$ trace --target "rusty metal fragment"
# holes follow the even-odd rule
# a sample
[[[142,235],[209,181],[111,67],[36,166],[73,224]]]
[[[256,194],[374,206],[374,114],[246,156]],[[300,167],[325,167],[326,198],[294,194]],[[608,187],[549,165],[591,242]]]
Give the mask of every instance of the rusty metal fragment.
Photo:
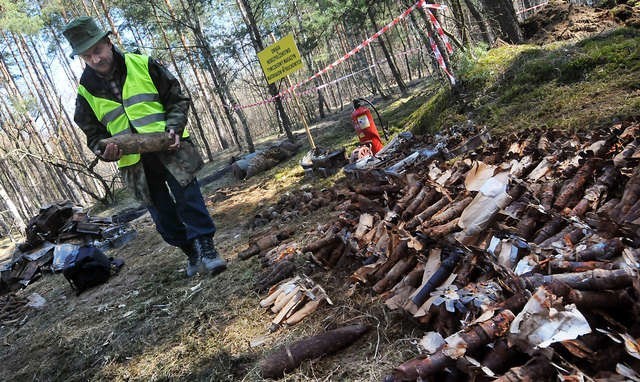
[[[368,331],[368,326],[362,325],[354,325],[328,331],[321,334],[305,338],[283,347],[275,351],[269,355],[260,362],[260,367],[261,373],[264,378],[281,378],[286,372],[291,371],[298,367],[302,362],[309,359],[313,359],[336,352],[350,345]]]
[[[459,248],[451,248],[446,251],[446,258],[436,272],[418,288],[418,292],[412,297],[412,302],[417,306],[421,306],[435,289],[447,279],[464,254]]]
[[[552,381],[555,371],[546,358],[542,357],[536,357],[525,365],[513,368],[503,375],[493,381],[506,382],[535,382]]]
[[[584,186],[585,186],[591,175],[598,165],[601,159],[596,158],[589,158],[578,170],[571,181],[564,185],[560,191],[553,205],[556,209],[561,210],[568,205],[569,199],[577,193],[581,192]]]
[[[450,365],[455,363],[455,359],[446,354],[457,355],[472,351],[492,341],[496,338],[504,335],[509,331],[509,326],[515,317],[511,311],[507,310],[503,310],[488,321],[482,322],[472,326],[466,331],[455,334],[445,339],[447,343],[440,348],[438,352],[428,357],[411,360],[397,367],[392,374],[384,378],[385,382],[406,381],[414,381],[419,378],[423,378],[432,375]]]

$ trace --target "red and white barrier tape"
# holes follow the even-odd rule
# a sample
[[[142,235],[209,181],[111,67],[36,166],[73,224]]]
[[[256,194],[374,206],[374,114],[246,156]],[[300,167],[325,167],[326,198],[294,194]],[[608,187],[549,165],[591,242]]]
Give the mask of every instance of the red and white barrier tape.
[[[448,69],[440,52],[435,41],[428,32],[427,32],[431,47],[437,61],[439,65],[442,69],[447,75],[450,81],[454,86],[456,82],[456,81],[454,76],[452,74]]]
[[[353,76],[363,72],[371,69],[388,61],[385,59],[377,62],[357,71],[341,77],[312,89],[310,90],[319,90],[329,86],[347,79]],[[423,50],[420,48],[414,48],[394,55],[394,57],[403,56],[401,55],[406,55]],[[299,92],[295,94],[300,94]]]
[[[371,69],[379,65],[384,64],[388,60],[384,59],[368,66],[355,72],[347,74],[346,76],[343,76],[325,84],[307,89],[301,92],[297,91],[295,95],[303,96],[318,90],[323,89],[327,87],[338,83],[363,72]],[[396,57],[416,52],[423,50],[420,48],[412,48],[414,49],[407,50],[394,55]],[[290,95],[285,95],[283,99],[287,98]]]
[[[378,65],[377,62],[376,64],[372,64],[364,68],[357,71],[341,77],[330,82],[321,85],[316,88],[315,89],[315,90],[319,90],[347,79],[355,75],[359,74],[363,72],[371,69]]]
[[[357,71],[338,78],[327,83],[320,85],[316,87],[312,87],[301,92],[297,91],[296,95],[302,96],[310,93],[315,91],[323,89],[331,85],[338,83],[351,77],[373,68],[388,61],[385,59],[377,62]],[[422,50],[422,48],[415,48],[395,54],[394,57],[411,54]],[[243,105],[243,107],[249,107],[256,106],[269,103],[275,101],[276,97],[269,98],[270,99],[252,104],[248,105]],[[224,107],[227,108],[234,108],[230,105],[225,104]],[[281,98],[285,99],[290,95],[286,95]]]
[[[420,7],[424,8],[429,16],[430,21],[438,33],[445,43],[446,49],[451,54],[453,50],[450,43],[442,28],[435,17],[429,9],[441,10],[448,8],[444,5],[426,3],[426,0],[420,0],[414,4],[378,31],[347,53],[324,68],[308,78],[284,90],[278,94],[262,101],[246,105],[233,105],[234,110],[249,108],[262,105],[273,102],[278,98],[283,99],[291,95],[299,88],[331,70],[357,53],[401,21],[408,16],[411,12]],[[455,79],[448,69],[437,46],[429,34],[432,50],[440,66],[449,78],[452,84],[455,84]],[[297,94],[307,93],[318,89],[313,88]]]
[[[548,5],[548,0],[547,2],[539,4],[535,6],[516,12],[517,15],[519,15],[529,11],[534,10],[538,8],[543,7],[547,5]]]
[[[453,53],[453,49],[448,38],[440,24],[436,18],[430,10],[425,8],[425,12],[426,12],[430,19],[430,21],[444,42],[447,50],[449,54]]]

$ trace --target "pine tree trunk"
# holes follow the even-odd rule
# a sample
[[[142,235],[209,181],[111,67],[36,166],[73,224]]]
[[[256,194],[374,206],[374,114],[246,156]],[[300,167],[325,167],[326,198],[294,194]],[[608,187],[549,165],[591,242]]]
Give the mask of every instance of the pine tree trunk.
[[[389,87],[389,83],[381,66],[377,65],[376,58],[374,52],[373,46],[369,44],[364,55],[362,57],[365,67],[370,67],[369,72],[369,81],[371,88],[371,93],[374,94],[378,93],[384,100],[389,98],[384,89],[386,88],[391,91]],[[367,34],[363,34],[362,38],[367,38]]]
[[[412,12],[409,16],[414,27],[418,31],[418,35],[419,35],[426,50],[432,53],[431,51],[430,42],[425,32],[421,28],[418,22],[416,15]],[[427,54],[430,59],[431,65],[434,69],[433,72],[440,74],[439,78],[443,85],[449,82],[444,73],[439,69],[440,67],[438,62],[434,54]],[[428,21],[425,22],[428,24]]]
[[[208,40],[202,31],[199,15],[195,12],[196,6],[192,0],[186,0],[190,7],[186,7],[184,1],[180,0],[184,12],[190,14],[189,18],[195,38],[199,45],[200,50],[204,59],[204,62],[214,83],[214,88],[218,96],[222,103],[228,105],[224,109],[224,113],[228,121],[234,137],[238,144],[239,149],[241,149],[237,135],[237,123],[233,114],[229,107],[238,103],[236,98],[230,90],[212,54]],[[255,152],[253,140],[245,114],[242,110],[238,110],[237,113],[242,125],[246,143],[249,152]]]
[[[461,36],[462,44],[467,47],[469,47],[471,43],[470,35],[467,27],[465,23],[465,17],[462,6],[460,0],[451,0],[452,10],[454,17],[455,24],[457,29],[458,35]]]
[[[476,6],[472,0],[464,0],[467,8],[474,19],[479,28],[484,41],[489,44],[493,44],[495,37],[487,20]]]
[[[197,132],[198,132],[203,140],[203,145],[205,145],[206,152],[209,159],[210,160],[214,159],[213,158],[210,148],[206,143],[206,140],[204,136],[204,129],[202,125],[199,113],[194,104],[192,94],[188,87],[180,70],[173,54],[170,49],[169,56],[181,84],[182,84],[183,90],[186,94],[192,101],[190,104],[192,111],[192,113],[195,119]],[[158,16],[156,8],[152,6],[153,13],[166,46],[170,48],[170,44],[165,31],[162,25]]]
[[[301,53],[306,66],[309,73],[316,73],[317,71],[313,64],[310,55],[312,50],[308,50]],[[316,92],[318,100],[318,110],[320,119],[325,117],[324,106],[326,103],[324,96],[321,90],[318,88]],[[308,40],[302,24],[302,16],[298,7],[296,1],[294,1],[294,5],[296,12],[296,16],[299,30],[305,42]],[[316,76],[313,81],[315,87],[317,88],[320,84]]]
[[[410,39],[406,32],[404,37],[402,31],[403,33],[402,27],[399,22],[394,29],[398,39],[402,47],[403,52],[402,55],[403,57],[401,58],[404,63],[406,70],[407,76],[410,83],[413,79],[412,72],[409,60],[409,52],[411,49]],[[390,9],[390,5],[388,9],[392,12],[394,11]],[[403,21],[401,25],[406,26]]]
[[[103,12],[104,15],[108,22],[109,23],[111,32],[113,33],[115,37],[119,47],[122,48],[123,46],[122,40],[113,20],[110,15],[106,4],[104,0],[100,0],[100,4],[102,8]]]
[[[521,42],[523,39],[523,34],[518,22],[513,3],[511,0],[483,0],[482,2],[486,11],[489,15],[490,22],[495,26],[493,30],[498,30],[501,32],[499,36],[507,42],[516,44]]]
[[[198,88],[204,97],[207,108],[210,115],[213,115],[213,111],[211,105],[211,101],[206,91],[199,73],[186,40],[185,35],[181,31],[180,25],[177,23],[178,19],[173,8],[168,0],[165,0],[165,3],[172,19],[176,24],[176,32],[179,36],[180,41],[185,52],[185,55],[198,85]],[[209,160],[213,159],[210,146],[206,137],[204,128],[201,133],[203,140],[203,144],[208,154]],[[220,138],[218,135],[218,140],[220,143]],[[238,148],[241,149],[240,144]],[[235,130],[233,134],[236,134]]]
[[[265,48],[252,10],[247,0],[236,0],[244,21],[249,31],[252,43],[256,52],[262,51]],[[276,112],[288,139],[293,142],[295,139],[291,131],[291,123],[288,116],[285,112],[281,98],[279,97],[275,99],[275,104]],[[268,85],[269,93],[273,98],[275,96],[279,93],[275,84]]]
[[[19,191],[20,187],[15,184],[17,179],[13,174],[13,163],[5,159],[0,162],[5,170],[5,171],[0,172],[0,182],[8,194],[14,197],[14,205],[18,214],[23,222],[27,220],[30,215],[33,208],[31,202],[26,199],[26,191]]]

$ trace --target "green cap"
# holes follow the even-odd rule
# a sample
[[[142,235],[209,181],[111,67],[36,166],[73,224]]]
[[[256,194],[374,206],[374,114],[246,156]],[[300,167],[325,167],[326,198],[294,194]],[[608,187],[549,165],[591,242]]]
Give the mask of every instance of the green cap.
[[[94,18],[86,16],[82,16],[73,20],[66,25],[63,31],[63,34],[70,44],[73,50],[70,56],[72,59],[76,55],[86,51],[102,39],[111,33],[111,31],[103,31],[98,26]]]

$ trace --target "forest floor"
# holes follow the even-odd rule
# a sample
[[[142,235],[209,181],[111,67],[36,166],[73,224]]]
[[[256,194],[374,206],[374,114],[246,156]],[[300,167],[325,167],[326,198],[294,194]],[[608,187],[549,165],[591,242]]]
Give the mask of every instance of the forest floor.
[[[302,243],[308,242],[310,233],[336,212],[330,206],[285,222],[278,221],[252,231],[251,223],[257,211],[276,203],[284,193],[303,188],[319,189],[343,181],[342,172],[328,178],[306,178],[298,162],[306,150],[306,146],[291,160],[245,181],[237,181],[229,173],[202,187],[209,209],[218,228],[215,238],[218,249],[229,262],[229,270],[215,277],[199,276],[189,279],[184,276],[185,257],[179,250],[165,244],[156,232],[148,213],[132,222],[138,233],[137,239],[107,254],[125,260],[125,267],[107,283],[76,296],[62,275],[48,275],[18,293],[25,296],[37,292],[47,300],[46,308],[32,312],[20,324],[0,326],[0,380],[30,381],[123,381],[127,380],[260,381],[259,361],[274,348],[302,337],[355,322],[369,324],[372,329],[352,346],[334,355],[304,363],[281,380],[290,381],[378,381],[394,367],[418,353],[417,341],[425,331],[406,316],[386,309],[379,298],[364,288],[353,291],[346,270],[325,271],[303,258],[298,263],[327,291],[334,305],[326,305],[299,324],[269,333],[272,316],[257,304],[265,295],[254,292],[253,284],[262,267],[257,257],[244,261],[237,259],[237,253],[246,248],[249,238],[257,233],[289,227],[295,227],[294,239]],[[601,43],[608,45],[619,44],[630,53],[626,67],[607,79],[596,76],[564,82],[557,79],[552,86],[559,88],[556,101],[597,80],[598,94],[584,94],[593,102],[584,102],[571,128],[588,120],[605,123],[638,115],[640,95],[638,32],[623,31]],[[522,56],[538,50],[534,45],[527,48],[500,47],[486,53],[480,60],[500,56],[499,70],[492,74],[489,92],[467,94],[464,105],[448,105],[446,113],[426,119],[442,123],[457,123],[471,115],[480,123],[501,131],[518,132],[514,121],[495,119],[502,109],[513,107],[513,98],[495,98],[497,83],[517,67]],[[396,133],[410,126],[427,131],[436,127],[417,124],[412,120],[434,113],[433,100],[439,93],[439,84],[424,81],[413,86],[408,97],[375,102]],[[322,147],[347,147],[347,153],[355,144],[347,105],[343,111],[334,113],[312,127],[316,144]],[[569,40],[559,47],[550,33],[542,35],[539,28],[531,35],[533,44],[554,43],[540,48],[546,52],[559,49],[566,53],[578,49],[585,57],[589,57],[589,44]],[[228,164],[233,152],[222,152],[204,168],[202,176],[210,175]],[[593,11],[589,19],[593,25],[615,24],[610,17]],[[473,69],[467,69],[470,93],[479,77],[486,85],[490,80]],[[530,124],[549,126],[554,115],[541,113]],[[490,97],[494,104],[491,116],[481,108],[489,102],[481,97]],[[576,32],[569,26],[558,29],[556,35]],[[604,110],[596,98],[613,100]],[[544,101],[539,96],[529,108],[534,109]],[[112,211],[101,211],[106,217]],[[542,61],[547,56],[534,56]]]
[[[125,259],[125,268],[106,283],[76,296],[62,275],[47,275],[21,292],[24,296],[37,292],[47,300],[46,309],[35,313],[19,326],[0,327],[0,361],[2,365],[0,380],[163,380],[254,381],[261,380],[257,364],[264,352],[280,344],[357,320],[365,320],[377,328],[373,337],[368,337],[359,345],[319,363],[308,364],[283,380],[378,380],[382,373],[405,358],[397,343],[407,343],[407,336],[414,337],[411,324],[387,312],[366,293],[353,298],[346,298],[345,274],[324,272],[313,274],[314,280],[327,288],[335,305],[320,310],[307,322],[269,334],[270,316],[257,304],[263,296],[253,291],[254,280],[261,267],[258,257],[243,261],[237,259],[236,254],[245,248],[249,237],[259,232],[287,227],[296,227],[296,237],[301,240],[331,213],[330,208],[321,209],[312,215],[251,230],[250,225],[257,210],[277,202],[283,193],[304,187],[320,188],[341,178],[340,174],[328,179],[306,177],[298,162],[308,148],[307,144],[294,159],[247,180],[236,181],[230,171],[201,188],[217,228],[215,239],[217,248],[229,262],[229,270],[213,278],[199,275],[190,279],[184,276],[185,258],[181,251],[165,244],[157,233],[148,213],[130,223],[138,232],[137,238],[120,248],[108,252],[109,256]],[[336,143],[356,142],[351,130],[350,106],[346,105],[343,111],[337,111],[311,128],[316,144],[321,147],[337,147]],[[407,98],[375,103],[390,112],[409,101],[423,103],[432,91],[417,83]],[[201,171],[201,177],[212,174],[227,165],[233,152],[221,152]],[[104,217],[133,204],[127,199],[110,209],[99,212]],[[263,342],[259,347],[251,348],[250,341]],[[257,147],[269,144],[272,140],[264,140]],[[295,133],[304,139],[303,131]]]

